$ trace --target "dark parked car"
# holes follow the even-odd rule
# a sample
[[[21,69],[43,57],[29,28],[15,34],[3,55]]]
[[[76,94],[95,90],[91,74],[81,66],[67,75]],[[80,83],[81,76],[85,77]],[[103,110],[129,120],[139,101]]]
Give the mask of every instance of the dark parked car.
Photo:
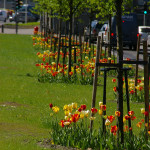
[[[25,22],[25,17],[26,13],[24,12],[20,12],[19,14],[18,12],[17,18],[18,22],[26,23]],[[27,22],[36,22],[37,20],[33,14],[29,12],[27,12]]]
[[[22,12],[26,12],[27,9],[27,12],[33,13],[32,14],[36,19],[36,21],[38,21],[40,17],[39,16],[39,15],[35,13],[36,11],[35,9],[34,11],[34,6],[28,4],[24,4],[18,11],[18,13]]]
[[[134,13],[130,13],[132,14],[126,14],[122,16],[122,33],[123,46],[128,46],[130,50],[131,49],[134,48],[132,49],[136,50],[137,42],[138,29],[137,20],[137,15]],[[112,17],[112,23],[111,25],[112,31],[111,35],[112,45],[116,46],[117,45],[116,28],[116,17]],[[104,36],[104,40],[107,45],[109,42],[108,34],[109,30],[109,26],[108,24],[106,31],[106,36]]]

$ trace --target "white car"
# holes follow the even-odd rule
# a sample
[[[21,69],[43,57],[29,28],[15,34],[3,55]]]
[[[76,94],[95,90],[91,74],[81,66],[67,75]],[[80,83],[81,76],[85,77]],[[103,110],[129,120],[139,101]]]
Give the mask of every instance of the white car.
[[[7,18],[7,11],[3,10],[0,10],[0,21],[2,21],[6,22]]]
[[[141,38],[140,42],[147,41],[148,45],[150,45],[150,26],[139,26],[138,28],[138,32],[141,36]]]
[[[98,34],[98,36],[102,36],[103,34],[103,41],[105,44],[106,38],[106,32],[108,28],[108,23],[104,23],[100,30]]]

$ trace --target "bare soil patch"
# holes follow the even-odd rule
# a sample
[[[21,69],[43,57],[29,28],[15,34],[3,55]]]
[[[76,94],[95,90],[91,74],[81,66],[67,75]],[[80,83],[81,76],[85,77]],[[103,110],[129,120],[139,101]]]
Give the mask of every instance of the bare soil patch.
[[[17,102],[2,102],[1,101],[0,106],[8,106],[19,107],[23,106],[24,107],[28,107],[28,105],[16,103]]]
[[[45,148],[49,148],[53,150],[53,149],[56,150],[56,149],[59,150],[80,150],[76,148],[67,147],[59,145],[56,145],[52,144],[52,140],[50,139],[45,139],[42,141],[40,141],[36,144],[39,146]]]

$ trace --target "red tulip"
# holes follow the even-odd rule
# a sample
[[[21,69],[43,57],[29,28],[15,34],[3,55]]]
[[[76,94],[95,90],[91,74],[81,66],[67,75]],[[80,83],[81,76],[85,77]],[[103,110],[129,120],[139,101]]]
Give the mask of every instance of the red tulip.
[[[53,106],[52,102],[51,104],[50,102],[49,107],[52,108]]]
[[[98,113],[97,112],[97,109],[95,108],[91,108],[91,112],[94,114]]]

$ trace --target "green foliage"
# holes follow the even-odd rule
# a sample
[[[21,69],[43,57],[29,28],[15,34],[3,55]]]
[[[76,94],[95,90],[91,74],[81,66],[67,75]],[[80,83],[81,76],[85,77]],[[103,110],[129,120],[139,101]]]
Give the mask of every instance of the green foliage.
[[[49,10],[53,11],[52,12],[52,14],[48,14],[52,17],[55,17],[60,18],[66,21],[67,20],[69,20],[70,11],[71,7],[73,9],[71,10],[75,16],[76,16],[80,15],[85,7],[86,3],[86,0],[72,0],[72,4],[71,4],[72,6],[70,7],[71,0],[43,0],[44,1],[39,0],[35,0],[36,2],[36,4],[35,9],[41,13],[42,12],[46,12],[50,13]]]
[[[31,26],[35,26],[40,25],[40,22],[29,22],[27,23],[19,23],[18,26],[28,26],[26,27]],[[12,25],[10,26],[16,26],[16,24],[9,23],[11,24],[8,23],[4,25],[10,25],[8,26]]]
[[[103,1],[99,0],[88,0],[89,4],[90,2],[92,7],[93,4],[93,6],[97,5],[96,6],[95,10],[97,10],[96,17],[101,17],[102,19],[102,20],[106,21],[104,20],[108,20],[109,15],[114,16],[115,16],[116,12],[116,9],[115,0],[101,0]],[[131,7],[132,5],[132,1],[134,0],[123,0],[122,7],[123,13],[128,11]]]

